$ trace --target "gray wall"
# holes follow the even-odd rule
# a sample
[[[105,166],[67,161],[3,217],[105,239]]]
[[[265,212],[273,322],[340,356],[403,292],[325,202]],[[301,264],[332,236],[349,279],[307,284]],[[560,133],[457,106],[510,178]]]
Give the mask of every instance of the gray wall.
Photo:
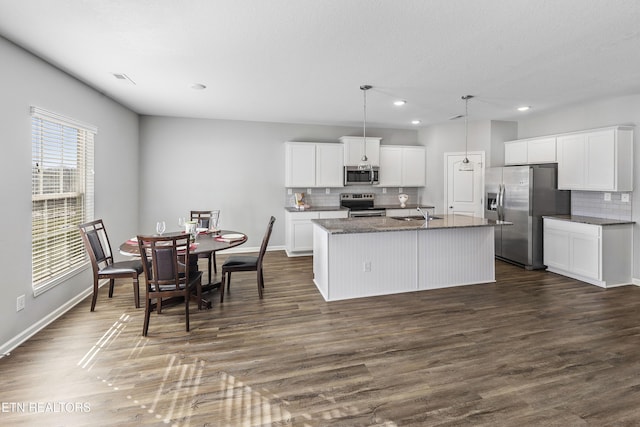
[[[0,116],[2,120],[2,142],[3,154],[0,158],[0,193],[4,202],[0,224],[0,262],[2,298],[0,298],[0,353],[4,353],[43,324],[49,322],[76,298],[92,286],[91,272],[87,270],[39,296],[34,298],[31,283],[31,149],[30,105],[36,106],[95,125],[99,128],[95,146],[95,215],[104,218],[113,241],[118,242],[135,233],[138,208],[138,119],[137,115],[0,37],[0,56],[3,64],[0,68]],[[26,294],[26,308],[16,313],[16,297]],[[129,287],[124,292],[131,293]]]
[[[284,141],[337,142],[339,137],[346,135],[362,135],[359,128],[238,121],[176,118],[143,116],[140,120],[140,200],[139,229],[143,232],[153,232],[157,220],[166,220],[168,229],[177,229],[177,217],[188,215],[191,209],[221,209],[221,228],[245,232],[249,237],[248,243],[236,249],[245,251],[259,248],[270,214],[277,218],[270,243],[273,247],[284,247]],[[370,129],[366,134],[383,138],[382,143],[416,145],[418,138],[416,130]]]
[[[465,128],[464,120],[457,120],[422,128],[419,132],[419,144],[426,146],[427,166],[427,184],[421,195],[421,201],[436,206],[436,212],[444,213],[444,153],[465,153]],[[479,121],[472,121],[468,122],[468,152],[485,152],[486,167],[502,165],[504,161],[503,142],[517,138],[517,122],[483,120]]]

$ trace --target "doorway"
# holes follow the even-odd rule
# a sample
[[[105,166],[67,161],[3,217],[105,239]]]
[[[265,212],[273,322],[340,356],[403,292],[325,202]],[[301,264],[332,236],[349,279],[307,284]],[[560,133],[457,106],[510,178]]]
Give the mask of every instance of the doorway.
[[[483,196],[485,163],[485,152],[469,152],[467,156],[474,166],[473,171],[460,171],[459,166],[465,157],[465,153],[444,153],[444,196],[445,210],[447,214],[456,214],[480,217],[484,217],[484,200]]]

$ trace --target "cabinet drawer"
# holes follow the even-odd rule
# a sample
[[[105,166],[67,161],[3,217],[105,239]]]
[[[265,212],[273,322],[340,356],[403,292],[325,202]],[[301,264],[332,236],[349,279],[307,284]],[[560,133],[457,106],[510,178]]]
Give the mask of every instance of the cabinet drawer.
[[[347,218],[348,216],[348,211],[327,211],[325,212],[320,212],[319,214],[319,218],[322,219],[334,219]]]
[[[577,233],[593,237],[600,237],[601,227],[596,225],[573,222],[569,221],[557,220],[545,218],[544,221],[545,227],[550,229],[564,231],[571,233]]]
[[[292,212],[290,213],[292,221],[293,220],[304,220],[317,219],[320,217],[319,212],[306,212],[303,211],[299,212]]]

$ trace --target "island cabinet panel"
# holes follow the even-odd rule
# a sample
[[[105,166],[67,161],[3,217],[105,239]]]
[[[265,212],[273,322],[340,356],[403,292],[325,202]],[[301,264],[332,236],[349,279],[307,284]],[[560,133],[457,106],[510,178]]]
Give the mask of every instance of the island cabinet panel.
[[[413,291],[417,290],[417,281],[416,232],[412,231],[405,232],[381,233],[346,234],[332,235],[329,244],[328,262],[332,267],[329,271],[329,283],[341,285],[328,287],[328,300],[332,301],[367,296],[374,296]]]
[[[495,282],[494,243],[494,227],[471,228],[460,229],[453,233],[444,229],[418,233],[418,255],[419,259],[418,284],[419,290],[433,289],[489,282]]]

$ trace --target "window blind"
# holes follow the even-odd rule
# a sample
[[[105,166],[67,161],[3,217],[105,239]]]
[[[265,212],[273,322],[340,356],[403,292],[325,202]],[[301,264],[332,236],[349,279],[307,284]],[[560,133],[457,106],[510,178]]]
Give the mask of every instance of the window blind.
[[[31,110],[32,156],[32,282],[35,296],[56,285],[85,265],[88,260],[77,225],[93,219],[94,188],[93,169],[94,136],[97,132],[96,127],[33,106]]]

